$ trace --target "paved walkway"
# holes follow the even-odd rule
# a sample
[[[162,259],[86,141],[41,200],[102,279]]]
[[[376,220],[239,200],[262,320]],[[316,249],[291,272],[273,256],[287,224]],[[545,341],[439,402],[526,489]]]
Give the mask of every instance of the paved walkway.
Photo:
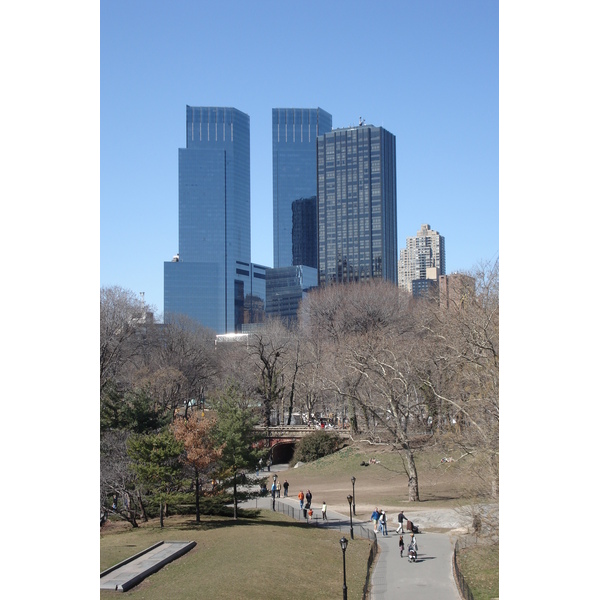
[[[398,546],[399,536],[394,530],[386,536],[377,533],[380,552],[371,576],[371,600],[389,600],[407,597],[422,600],[461,600],[452,573],[453,544],[448,534],[420,533],[415,535],[418,547],[418,557],[416,563],[409,563],[407,556],[409,534],[404,534],[405,550],[401,559]]]
[[[186,553],[195,546],[197,542],[166,542],[158,543],[100,573],[100,589],[119,591],[126,591],[135,586],[151,574],[157,571],[165,565]]]

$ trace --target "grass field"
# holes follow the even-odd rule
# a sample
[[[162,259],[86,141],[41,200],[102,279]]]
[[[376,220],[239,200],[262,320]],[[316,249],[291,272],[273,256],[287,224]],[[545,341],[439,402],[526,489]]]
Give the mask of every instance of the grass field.
[[[197,541],[196,547],[182,557],[166,566],[126,593],[128,597],[149,600],[195,600],[200,597],[218,600],[244,599],[305,600],[309,598],[336,598],[342,596],[343,576],[342,550],[339,543],[340,533],[307,526],[276,513],[265,511],[256,519],[238,519],[237,524],[231,519],[220,517],[205,517],[198,526],[192,518],[171,517],[166,520],[166,527],[161,530],[156,520],[134,529],[112,524],[101,534],[101,571],[161,540],[178,541]],[[348,599],[360,599],[365,581],[367,561],[370,547],[368,541],[357,538],[350,543],[346,552],[346,564]],[[101,598],[114,597],[116,592],[104,590],[100,593]]]
[[[458,562],[460,570],[468,583],[475,600],[488,600],[494,598],[499,598],[499,549],[498,545],[488,546],[482,545],[478,545],[473,547],[462,550],[458,555]]]

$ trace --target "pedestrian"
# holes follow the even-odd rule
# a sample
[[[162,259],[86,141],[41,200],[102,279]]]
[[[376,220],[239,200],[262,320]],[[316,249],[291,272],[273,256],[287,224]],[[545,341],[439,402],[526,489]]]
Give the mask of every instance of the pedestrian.
[[[306,501],[306,507],[309,508],[310,508],[312,499],[312,494],[309,489],[308,489],[305,497]]]
[[[405,517],[403,512],[402,509],[398,515],[398,521],[399,525],[396,531],[396,533],[404,533],[403,528],[403,522],[405,519]]]
[[[312,507],[310,510],[309,508],[308,514],[311,521],[312,521],[313,513]]]
[[[415,559],[416,561],[418,548],[416,540],[414,537],[414,533],[411,533],[410,543],[408,548],[409,556],[409,560],[412,552],[413,554],[414,552],[414,561]]]
[[[263,461],[262,456],[259,460],[259,467],[262,472],[263,466]]]
[[[380,516],[379,510],[376,506],[371,516],[371,520],[373,521],[374,527],[374,532],[377,532],[378,521]]]
[[[386,514],[384,510],[382,510],[379,519],[379,529],[382,534],[386,536],[388,535],[387,524],[387,519]]]
[[[298,497],[300,504],[300,509],[303,509],[304,503],[304,496],[305,498],[303,491],[300,491],[298,495]]]
[[[289,484],[287,480],[287,478],[284,482],[283,486],[284,490],[284,497],[288,497],[288,492]]]
[[[276,496],[276,486],[275,482],[273,482],[271,488],[271,495],[274,500]]]
[[[279,480],[278,479],[276,485],[277,497],[280,498],[281,496],[281,484]]]
[[[322,519],[324,520],[328,520],[327,517],[327,505],[325,501],[323,501],[322,510]]]
[[[399,542],[400,557],[402,558],[403,556],[403,552],[405,547],[403,537],[403,535],[400,535]]]
[[[271,470],[272,461],[270,457],[267,461],[267,466],[269,473]]]

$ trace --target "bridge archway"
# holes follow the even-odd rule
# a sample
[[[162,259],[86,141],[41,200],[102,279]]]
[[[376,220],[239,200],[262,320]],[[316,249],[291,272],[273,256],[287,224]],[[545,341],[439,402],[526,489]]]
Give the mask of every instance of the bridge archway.
[[[291,441],[286,441],[277,443],[271,447],[272,459],[273,464],[286,464],[290,462],[293,456],[295,448],[295,442]]]

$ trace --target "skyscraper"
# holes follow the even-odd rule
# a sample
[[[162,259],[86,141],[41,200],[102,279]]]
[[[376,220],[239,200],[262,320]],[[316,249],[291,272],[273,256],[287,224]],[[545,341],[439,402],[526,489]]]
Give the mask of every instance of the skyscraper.
[[[398,264],[398,286],[410,293],[413,293],[414,282],[417,280],[438,279],[440,275],[446,275],[445,252],[445,239],[436,231],[432,230],[428,224],[423,224],[416,236],[406,238],[406,249],[401,249]]]
[[[318,137],[317,145],[318,262],[319,285],[343,283],[375,278],[382,278],[397,284],[397,221],[396,198],[396,143],[395,136],[383,128],[362,124],[357,127],[338,129]]]
[[[194,107],[186,106],[186,147],[179,149],[179,253],[173,260],[164,264],[164,303],[165,321],[177,314],[186,315],[221,334],[238,331],[244,318],[244,302],[247,295],[256,296],[261,287],[264,302],[264,269],[253,269],[250,260],[250,159],[249,116],[234,108],[206,107]],[[255,275],[262,280],[253,286]]]
[[[332,131],[332,116],[322,109],[304,109],[280,108],[272,110],[273,189],[273,225],[274,267],[285,267],[303,263],[294,262],[293,251],[293,202],[300,200],[315,197],[317,192],[316,171],[316,142],[318,135]],[[308,244],[316,244],[316,238],[311,241],[307,239],[308,229],[304,229],[304,237],[297,233],[296,255],[301,256],[311,252],[302,248],[302,240]],[[316,263],[307,265],[316,268]]]

